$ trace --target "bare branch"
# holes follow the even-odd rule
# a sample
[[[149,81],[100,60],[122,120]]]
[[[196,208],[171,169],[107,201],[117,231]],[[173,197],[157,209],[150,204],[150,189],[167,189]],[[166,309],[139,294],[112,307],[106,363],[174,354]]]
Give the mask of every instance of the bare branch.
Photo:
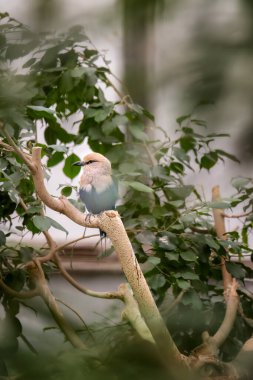
[[[226,232],[224,219],[223,212],[221,209],[213,209],[214,222],[216,233],[219,239],[226,240]],[[226,299],[226,293],[232,283],[232,278],[231,274],[227,271],[226,266],[226,261],[224,257],[222,257],[221,260],[221,268],[223,280],[224,288],[224,295]],[[219,186],[215,186],[212,190],[212,201],[218,201],[221,199],[220,194],[220,190]]]
[[[4,282],[0,277],[0,287],[11,297],[19,299],[28,299],[39,295],[38,289],[36,288],[32,290],[22,291],[19,292],[14,290],[4,283]]]
[[[80,283],[73,278],[66,270],[63,265],[56,251],[54,255],[55,261],[63,277],[73,286],[81,292],[87,295],[98,298],[109,299],[122,299],[122,295],[118,292],[99,292],[91,290],[80,285]]]
[[[222,216],[225,218],[240,218],[245,217],[252,214],[252,211],[250,211],[245,213],[239,214],[234,214],[230,215],[225,213],[222,213]]]
[[[36,268],[32,268],[33,277],[36,283],[39,294],[42,298],[46,304],[56,322],[65,335],[66,337],[73,346],[80,349],[85,349],[86,347],[85,345],[76,333],[68,323],[64,317],[62,312],[57,303],[55,298],[51,292],[46,281],[43,270],[42,270],[40,262],[37,260],[35,260],[36,264]]]
[[[138,305],[128,284],[121,284],[119,287],[119,292],[122,293],[125,306],[122,312],[122,319],[129,321],[132,326],[136,331],[142,338],[143,339],[148,341],[153,344],[155,344],[154,338],[152,336],[145,322],[140,313]]]
[[[236,290],[238,285],[236,279],[233,279],[231,284],[228,290],[226,302],[226,310],[224,319],[221,325],[213,337],[211,338],[215,343],[217,347],[220,347],[224,342],[226,340],[232,329],[236,318],[239,302],[239,298]]]

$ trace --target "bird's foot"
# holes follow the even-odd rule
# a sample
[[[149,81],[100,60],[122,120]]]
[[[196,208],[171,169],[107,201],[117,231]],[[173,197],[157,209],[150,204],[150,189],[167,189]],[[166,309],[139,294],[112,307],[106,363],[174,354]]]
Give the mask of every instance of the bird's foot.
[[[91,218],[94,217],[95,217],[95,215],[91,213],[88,213],[85,217],[85,222],[91,223]]]

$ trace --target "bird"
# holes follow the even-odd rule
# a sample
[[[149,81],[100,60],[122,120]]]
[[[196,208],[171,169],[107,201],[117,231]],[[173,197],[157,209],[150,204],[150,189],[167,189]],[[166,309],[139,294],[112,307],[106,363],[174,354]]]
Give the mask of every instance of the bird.
[[[87,211],[91,214],[99,214],[107,210],[115,210],[118,193],[116,181],[113,179],[112,175],[111,162],[106,157],[99,153],[93,152],[84,156],[83,160],[72,164],[76,166],[83,166],[83,170],[79,182],[79,194],[81,201],[85,204]],[[106,233],[100,229],[100,235],[101,239],[106,237]]]

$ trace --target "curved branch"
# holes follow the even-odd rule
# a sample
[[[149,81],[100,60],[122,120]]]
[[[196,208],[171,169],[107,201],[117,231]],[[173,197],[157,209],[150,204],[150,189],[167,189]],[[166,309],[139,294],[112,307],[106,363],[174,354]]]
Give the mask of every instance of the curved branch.
[[[122,312],[122,319],[129,321],[129,322],[136,331],[140,336],[141,338],[148,341],[153,344],[155,344],[154,338],[152,336],[143,318],[142,317],[137,303],[128,284],[121,284],[119,287],[119,292],[122,293],[123,299],[122,299],[125,305],[125,306]]]
[[[31,173],[34,173],[35,171],[35,167],[32,162],[30,156],[22,151],[15,143],[14,141],[8,133],[4,128],[4,126],[1,127],[1,128],[7,140],[11,146],[12,148],[11,150],[15,152],[24,162],[28,167],[30,169]],[[6,147],[9,145],[5,144],[5,148]],[[4,143],[0,144],[3,145]]]
[[[236,279],[233,279],[232,283],[228,291],[229,292],[227,296],[226,305],[226,310],[224,319],[221,325],[215,335],[210,339],[214,341],[216,346],[219,347],[222,345],[227,338],[231,331],[233,327],[236,317],[239,303],[239,299],[236,289],[237,291],[237,283]]]
[[[87,216],[74,207],[66,198],[55,199],[47,191],[44,182],[43,174],[40,162],[40,156],[41,148],[37,147],[33,148],[32,159],[33,163],[37,169],[33,175],[35,187],[39,197],[47,206],[54,210],[64,214],[76,223],[85,227],[98,227],[107,233],[108,237],[110,238],[121,263],[123,270],[132,289],[142,315],[150,331],[158,346],[160,353],[167,365],[185,365],[183,357],[177,348],[159,312],[143,274],[136,259],[131,245],[122,222],[117,212],[113,211],[106,211],[99,215],[87,219]]]
[[[66,337],[73,346],[80,349],[85,349],[86,347],[85,345],[76,333],[68,323],[64,317],[62,312],[57,303],[55,298],[51,292],[46,281],[43,270],[42,271],[41,265],[39,261],[35,260],[36,268],[32,268],[33,277],[36,283],[39,294],[44,301],[51,313],[56,322],[65,335]]]
[[[19,299],[28,299],[39,295],[38,289],[36,288],[32,290],[22,291],[19,292],[14,290],[4,283],[4,282],[0,277],[0,287],[11,297]]]
[[[63,277],[73,286],[81,292],[87,295],[98,298],[109,299],[122,299],[121,293],[117,292],[100,292],[91,290],[86,288],[82,286],[67,272],[62,263],[57,253],[55,253],[54,256],[55,261]]]
[[[248,216],[252,214],[252,211],[250,211],[245,213],[239,214],[234,214],[230,215],[225,213],[222,213],[222,216],[225,218],[238,218],[236,219]]]

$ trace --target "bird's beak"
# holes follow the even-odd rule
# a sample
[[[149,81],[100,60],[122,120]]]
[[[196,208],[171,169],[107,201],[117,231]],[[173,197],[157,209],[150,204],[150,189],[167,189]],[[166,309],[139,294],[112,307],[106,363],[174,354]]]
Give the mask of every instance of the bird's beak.
[[[84,166],[85,164],[86,163],[82,161],[78,161],[74,163],[73,162],[72,166]]]

